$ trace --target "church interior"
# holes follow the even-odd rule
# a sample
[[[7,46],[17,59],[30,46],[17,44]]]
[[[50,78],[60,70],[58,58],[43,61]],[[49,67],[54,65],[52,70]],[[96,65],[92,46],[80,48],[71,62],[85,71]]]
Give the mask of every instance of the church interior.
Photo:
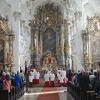
[[[0,0],[0,94],[3,99],[2,100],[48,100],[100,100],[100,10],[100,0]],[[8,77],[8,80],[12,82],[13,76],[16,81],[18,73],[21,77],[23,72],[24,78],[21,87],[17,89],[17,84],[15,80],[15,93],[10,87],[10,94],[18,94],[18,95],[10,95],[9,99],[8,98],[4,99],[3,92],[6,88],[2,86],[6,78],[2,80],[2,76]],[[20,93],[24,95],[19,96],[19,93],[20,90],[24,90]],[[89,88],[85,87],[89,81]],[[49,82],[50,87],[48,86],[47,79]],[[38,81],[34,81],[35,78]],[[9,95],[9,91],[7,95]],[[62,83],[63,80],[63,85]]]

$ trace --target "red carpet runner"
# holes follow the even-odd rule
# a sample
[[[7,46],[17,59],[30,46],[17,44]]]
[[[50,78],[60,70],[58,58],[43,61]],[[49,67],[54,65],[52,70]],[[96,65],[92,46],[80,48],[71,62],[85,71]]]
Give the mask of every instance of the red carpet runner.
[[[59,97],[58,93],[51,93],[49,94],[40,94],[37,98],[37,100],[60,100]],[[41,91],[46,92],[56,91],[58,89],[54,88],[43,88],[44,89]]]

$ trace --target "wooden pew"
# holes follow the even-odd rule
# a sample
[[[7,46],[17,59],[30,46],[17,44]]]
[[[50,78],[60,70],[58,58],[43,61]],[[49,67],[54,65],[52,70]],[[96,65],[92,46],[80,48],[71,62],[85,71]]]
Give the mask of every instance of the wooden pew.
[[[8,91],[4,90],[0,90],[0,100],[10,100],[10,93],[9,95]]]
[[[96,96],[96,92],[94,91],[86,91],[87,96],[87,100],[93,100],[91,99],[95,100]]]
[[[69,81],[68,88],[68,92],[72,95],[75,100],[100,100],[100,99],[96,94],[96,92],[88,88],[89,89],[81,89],[80,87],[76,86],[70,82]]]
[[[96,100],[100,100],[100,96],[96,96]]]

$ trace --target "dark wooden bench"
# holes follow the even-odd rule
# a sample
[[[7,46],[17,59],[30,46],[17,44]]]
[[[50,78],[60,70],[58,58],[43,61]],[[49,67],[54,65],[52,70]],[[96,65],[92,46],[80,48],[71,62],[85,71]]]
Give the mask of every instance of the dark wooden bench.
[[[100,100],[100,96],[96,96],[96,100]]]
[[[93,90],[88,88],[86,89],[81,89],[80,87],[76,86],[70,82],[69,81],[68,87],[68,91],[72,96],[75,100],[100,100],[100,96],[97,96],[96,91]]]
[[[0,90],[0,100],[10,100],[10,95],[8,91],[4,90]]]
[[[87,99],[88,100],[95,100],[96,96],[96,92],[94,91],[86,91]]]

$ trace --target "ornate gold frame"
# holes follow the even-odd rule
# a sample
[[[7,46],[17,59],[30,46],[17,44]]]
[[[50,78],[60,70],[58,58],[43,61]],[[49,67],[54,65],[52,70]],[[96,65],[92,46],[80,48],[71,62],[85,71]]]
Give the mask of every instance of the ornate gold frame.
[[[98,36],[99,35],[100,37],[100,17],[98,16],[94,16],[92,17],[87,17],[87,24],[86,28],[87,32],[96,36]]]
[[[14,36],[8,27],[8,18],[5,18],[0,16],[0,40],[4,42],[4,63],[0,63],[0,69],[6,69],[5,66],[8,66],[10,71],[11,71],[13,56],[13,40]]]
[[[98,16],[93,16],[91,17],[87,17],[87,20],[86,31],[88,34],[90,38],[89,41],[91,45],[92,49],[91,47],[92,50],[94,46],[92,48],[92,43],[96,42],[97,41],[98,41],[99,36],[100,38],[100,17]],[[91,59],[90,59],[90,58],[88,55],[87,57],[89,61],[88,62],[90,62],[90,60],[91,60],[92,60],[92,65],[94,65],[93,56],[93,54],[92,54],[91,53]],[[93,68],[95,69],[94,66]],[[99,38],[99,40],[100,40],[100,39]],[[95,49],[96,49],[96,48],[95,47]],[[93,53],[93,50],[92,52]]]

